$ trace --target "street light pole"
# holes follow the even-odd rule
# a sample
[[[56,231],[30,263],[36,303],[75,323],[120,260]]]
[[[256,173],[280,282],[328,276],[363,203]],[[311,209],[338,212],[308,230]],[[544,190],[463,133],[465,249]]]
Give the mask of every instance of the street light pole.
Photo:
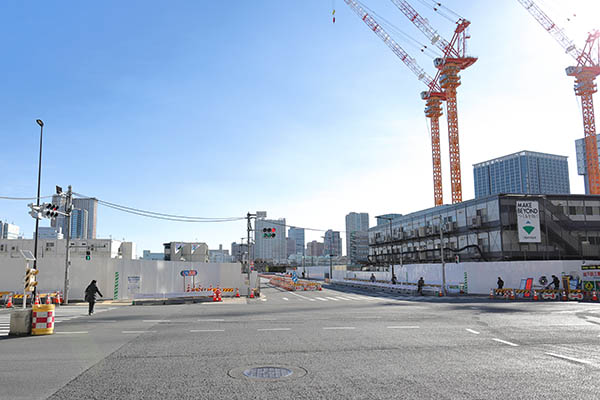
[[[442,218],[440,214],[440,253],[441,257],[442,273],[442,291],[445,297],[447,295],[446,286],[445,262],[444,255],[444,248],[443,229]]]
[[[39,157],[38,170],[37,193],[36,204],[39,210],[40,200],[40,195],[41,173],[42,152],[43,134],[43,128],[44,124],[41,119],[37,119],[36,122],[40,127],[40,134]],[[37,269],[37,260],[38,238],[39,218],[36,218],[35,227],[34,253],[34,258],[33,269]],[[35,295],[36,290],[34,288],[34,293],[31,295]]]

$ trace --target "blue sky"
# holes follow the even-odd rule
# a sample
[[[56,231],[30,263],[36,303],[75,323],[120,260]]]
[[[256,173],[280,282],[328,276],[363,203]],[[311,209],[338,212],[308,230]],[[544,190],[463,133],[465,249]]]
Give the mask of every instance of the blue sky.
[[[39,130],[34,119],[45,120],[42,195],[52,194],[55,185],[73,185],[76,192],[132,207],[174,214],[213,217],[243,216],[247,211],[266,210],[270,217],[286,217],[291,225],[344,230],[344,217],[350,210],[375,215],[389,212],[410,213],[433,205],[430,144],[420,93],[425,87],[341,0],[237,1],[203,1],[3,2],[0,29],[3,47],[0,124],[2,171],[0,196],[36,196]],[[458,99],[464,200],[473,197],[472,164],[523,149],[569,155],[571,193],[583,193],[583,179],[577,175],[574,140],[583,136],[580,110],[564,68],[573,62],[517,1],[453,1],[443,3],[472,22],[469,49],[480,60],[463,74]],[[214,249],[221,243],[226,248],[245,235],[245,223],[187,224],[147,219],[99,207],[97,236],[133,240],[142,249],[162,250],[162,242],[201,240]],[[596,0],[576,0],[566,7],[556,0],[539,1],[580,47],[600,10]],[[24,201],[0,201],[0,220],[17,223],[28,238],[35,228]],[[409,35],[425,43],[423,37],[388,0],[363,0],[366,4]],[[453,24],[422,6],[426,1],[412,2],[446,38],[451,38]],[[431,58],[425,57],[413,43],[395,36],[429,74],[434,75]],[[450,202],[446,129],[441,118],[445,202]],[[319,239],[319,232],[306,234],[308,240]],[[332,4],[336,9],[336,24],[331,23]]]

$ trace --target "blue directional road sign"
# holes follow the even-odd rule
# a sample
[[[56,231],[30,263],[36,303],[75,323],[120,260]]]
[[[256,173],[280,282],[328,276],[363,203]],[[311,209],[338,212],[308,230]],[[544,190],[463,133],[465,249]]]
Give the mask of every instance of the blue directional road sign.
[[[297,283],[298,279],[297,274],[294,270],[292,273],[292,281],[295,283]]]

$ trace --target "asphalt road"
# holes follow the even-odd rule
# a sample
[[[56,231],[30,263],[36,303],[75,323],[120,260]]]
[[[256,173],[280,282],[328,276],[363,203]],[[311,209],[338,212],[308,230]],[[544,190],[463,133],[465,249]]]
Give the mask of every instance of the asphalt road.
[[[50,336],[16,338],[0,337],[0,399],[377,399],[595,399],[600,391],[600,304],[569,302],[517,302],[390,295],[379,293],[326,289],[320,292],[290,292],[263,287],[261,298],[226,302],[160,306],[132,306],[100,305],[98,313],[88,318],[83,308],[63,307],[56,315],[64,320],[56,324],[56,333]],[[245,377],[244,372],[256,367],[278,367],[284,370],[258,370],[262,373],[293,373],[276,379]]]

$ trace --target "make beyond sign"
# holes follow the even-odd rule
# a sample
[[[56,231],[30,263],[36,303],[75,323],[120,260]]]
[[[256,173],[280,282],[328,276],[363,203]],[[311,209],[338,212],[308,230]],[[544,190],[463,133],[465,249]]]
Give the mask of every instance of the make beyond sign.
[[[537,201],[517,201],[516,204],[517,221],[519,242],[524,243],[540,243],[541,239],[539,217],[539,207]]]

